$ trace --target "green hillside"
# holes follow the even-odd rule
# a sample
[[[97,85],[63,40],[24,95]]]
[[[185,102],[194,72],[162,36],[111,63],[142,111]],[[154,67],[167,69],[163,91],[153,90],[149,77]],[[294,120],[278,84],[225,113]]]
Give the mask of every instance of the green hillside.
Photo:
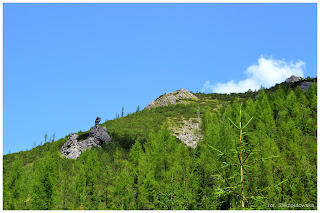
[[[249,165],[244,167],[243,182],[243,190],[246,195],[244,209],[317,209],[317,79],[307,79],[314,84],[304,92],[299,87],[301,82],[280,84],[268,89],[262,89],[256,92],[225,94],[214,94],[194,93],[199,99],[184,100],[189,104],[181,104],[157,107],[144,110],[105,122],[100,126],[105,126],[112,140],[108,145],[104,144],[102,148],[95,147],[86,151],[76,160],[61,157],[60,149],[67,140],[67,136],[57,141],[48,142],[29,151],[24,151],[3,156],[3,206],[4,210],[17,209],[85,210],[98,209],[124,209],[199,210],[242,209],[239,162],[239,150]],[[196,148],[189,147],[175,137],[171,130],[173,126],[183,127],[185,120],[196,118],[201,117],[201,139]],[[241,147],[239,147],[239,131],[228,118],[238,125],[241,122],[246,123],[253,118],[246,128]],[[89,137],[89,131],[77,133],[80,141]],[[240,105],[242,115],[240,120]],[[283,207],[278,204],[288,204]],[[237,159],[234,163],[231,159]]]

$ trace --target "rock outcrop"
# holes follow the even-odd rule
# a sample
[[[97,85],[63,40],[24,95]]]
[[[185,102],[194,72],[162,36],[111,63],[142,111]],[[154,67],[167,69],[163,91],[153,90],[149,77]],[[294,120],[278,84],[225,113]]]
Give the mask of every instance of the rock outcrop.
[[[286,79],[285,82],[286,83],[293,83],[304,79],[301,77],[296,76],[292,75],[291,77]]]
[[[154,107],[164,106],[168,106],[170,104],[174,104],[174,105],[178,103],[184,104],[187,103],[182,100],[185,99],[198,99],[197,97],[190,92],[182,88],[181,89],[171,93],[167,93],[161,96],[154,101],[151,101],[148,106],[145,107],[145,109],[150,109]]]
[[[200,128],[201,122],[201,118],[199,117],[197,118],[184,119],[181,121],[176,120],[176,118],[169,118],[168,121],[169,125],[169,129],[172,131],[173,135],[188,146],[193,147],[191,148],[196,148],[197,145],[199,141],[203,139]]]
[[[111,139],[107,132],[106,127],[102,127],[98,125],[100,121],[100,117],[97,117],[95,122],[95,126],[90,129],[89,136],[90,137],[94,138],[97,143],[98,144],[103,141],[107,142],[111,140]]]
[[[95,122],[95,126],[91,128],[88,139],[78,142],[77,139],[78,139],[78,135],[74,133],[71,133],[68,138],[68,141],[61,147],[60,152],[61,150],[61,155],[71,159],[77,159],[81,154],[83,152],[87,149],[91,149],[94,146],[101,147],[103,143],[103,142],[108,143],[111,139],[107,132],[106,127],[103,127],[99,126],[100,119],[98,116]]]
[[[292,75],[291,77],[286,79],[285,82],[286,83],[293,83],[304,80],[302,77],[300,77]],[[302,89],[302,91],[308,90],[313,83],[312,82],[304,81],[300,84],[300,88]]]

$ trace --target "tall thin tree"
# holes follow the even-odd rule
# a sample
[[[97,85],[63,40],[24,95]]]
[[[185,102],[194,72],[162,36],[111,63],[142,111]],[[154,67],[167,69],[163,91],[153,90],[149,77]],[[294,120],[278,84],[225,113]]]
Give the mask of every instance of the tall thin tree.
[[[254,153],[260,151],[253,148],[255,147],[248,149],[244,146],[246,145],[243,141],[243,136],[247,134],[247,133],[243,131],[246,128],[253,118],[252,116],[247,123],[243,124],[241,112],[242,103],[241,102],[240,109],[240,121],[239,126],[234,123],[228,116],[228,118],[233,125],[234,126],[239,130],[239,145],[237,149],[233,151],[238,158],[238,160],[236,160],[228,154],[225,153],[209,145],[208,146],[219,153],[219,155],[223,155],[227,157],[227,159],[231,160],[231,162],[223,162],[225,165],[230,166],[235,166],[239,168],[240,172],[240,193],[237,192],[233,190],[234,188],[229,184],[228,179],[231,179],[226,177],[225,177],[221,174],[219,169],[217,167],[217,170],[222,178],[225,182],[230,190],[241,198],[241,204],[242,208],[244,208],[248,198],[245,196],[249,195],[253,195],[259,192],[265,191],[276,187],[281,184],[285,182],[287,180],[285,180],[278,184],[272,187],[268,187],[246,195],[244,191],[244,174],[245,166],[251,165],[259,161],[262,161],[273,158],[279,156],[273,156],[265,158],[261,158],[247,162],[246,162],[250,155]]]
[[[124,117],[124,105],[122,108],[121,117]]]

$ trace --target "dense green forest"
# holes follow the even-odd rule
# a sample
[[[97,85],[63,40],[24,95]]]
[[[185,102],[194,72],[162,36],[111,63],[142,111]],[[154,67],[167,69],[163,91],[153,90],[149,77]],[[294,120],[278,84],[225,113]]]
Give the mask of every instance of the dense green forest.
[[[106,126],[113,141],[101,148],[94,147],[86,151],[76,160],[62,157],[59,149],[67,140],[67,136],[57,141],[48,142],[31,150],[3,156],[3,208],[7,210],[12,209],[85,209],[150,209],[173,210],[272,209],[317,209],[317,86],[316,79],[308,79],[315,82],[310,89],[303,92],[298,85],[299,83],[279,84],[274,87],[257,91],[230,95],[194,93],[200,100],[189,100],[190,104],[171,105],[144,110],[106,122],[100,126]],[[203,139],[194,150],[187,146],[170,133],[167,122],[170,117],[181,119],[197,116],[199,108],[202,121],[201,128]],[[243,190],[246,195],[244,209],[241,204],[240,170],[237,164],[240,149],[247,163],[243,172]],[[242,139],[242,147],[239,147],[239,131],[230,120],[236,124],[248,122],[252,118],[246,129]],[[80,140],[88,137],[89,132],[78,132]],[[288,204],[283,207],[278,204]],[[229,158],[236,159],[235,163]],[[240,105],[242,114],[240,119]]]

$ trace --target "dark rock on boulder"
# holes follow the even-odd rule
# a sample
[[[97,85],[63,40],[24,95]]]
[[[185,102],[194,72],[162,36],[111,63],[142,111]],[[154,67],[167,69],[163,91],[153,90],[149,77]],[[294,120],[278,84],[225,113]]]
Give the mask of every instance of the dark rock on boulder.
[[[101,118],[99,117],[97,117],[95,121],[95,126],[97,126],[100,122]]]

